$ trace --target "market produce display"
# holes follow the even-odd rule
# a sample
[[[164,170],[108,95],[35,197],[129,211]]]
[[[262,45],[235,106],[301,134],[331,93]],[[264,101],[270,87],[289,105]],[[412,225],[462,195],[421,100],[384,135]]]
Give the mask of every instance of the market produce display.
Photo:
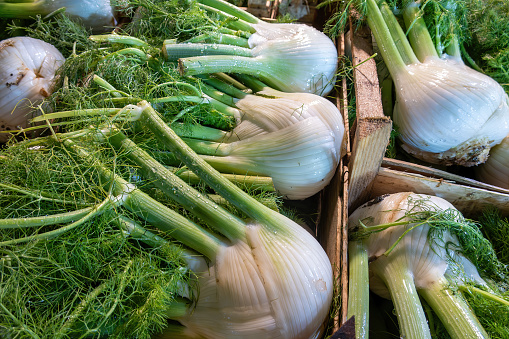
[[[376,0],[340,1],[323,31],[305,24],[265,21],[224,0],[0,1],[0,173],[0,338],[328,338],[348,318],[354,316],[355,338],[509,338],[509,221],[487,201],[478,201],[486,209],[473,220],[465,218],[455,206],[441,197],[419,193],[424,187],[407,187],[407,191],[379,196],[348,213],[347,164],[354,159],[342,113],[357,84],[334,93],[337,78],[348,75],[333,38],[345,32],[346,23],[368,25],[393,82],[396,95],[392,112],[400,147],[408,154],[435,165],[475,167],[480,180],[505,188],[509,108],[502,48],[487,48],[478,66],[464,49],[473,43],[486,46],[479,36],[495,30],[479,18],[479,1],[423,0]],[[318,203],[306,217],[287,204]],[[345,201],[327,202],[340,178]],[[332,217],[335,230],[314,229]],[[354,126],[361,134],[374,132]]]
[[[197,3],[134,1],[123,10],[133,19],[124,27],[98,36],[62,11],[19,26],[12,20],[12,32],[22,32],[61,49],[62,59],[43,105],[33,106],[34,116],[24,116],[23,124],[14,121],[1,152],[0,206],[2,291],[0,297],[0,337],[26,336],[55,338],[86,337],[146,338],[158,335],[166,337],[249,338],[305,338],[323,335],[330,310],[334,288],[331,262],[313,234],[290,218],[293,213],[282,208],[281,197],[304,199],[320,191],[331,178],[343,152],[344,128],[339,110],[324,97],[309,93],[283,93],[254,78],[235,74],[206,74],[195,77],[180,75],[177,61],[166,60],[162,45],[169,37],[183,41],[210,33],[232,20],[221,14],[209,13]],[[210,166],[219,156],[227,161],[215,166],[234,174],[222,174]],[[41,136],[29,139],[26,134],[37,130]],[[156,18],[160,19],[159,25],[147,24]]]

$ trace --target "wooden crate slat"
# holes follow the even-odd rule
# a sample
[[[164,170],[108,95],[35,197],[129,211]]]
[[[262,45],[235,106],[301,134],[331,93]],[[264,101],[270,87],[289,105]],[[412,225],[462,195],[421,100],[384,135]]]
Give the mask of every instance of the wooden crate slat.
[[[445,199],[451,203],[467,217],[472,218],[476,218],[483,209],[490,205],[497,207],[505,217],[509,215],[509,194],[505,194],[484,189],[457,184],[437,179],[390,169],[386,168],[381,168],[373,183],[370,199],[379,196],[383,194],[410,191],[423,194],[434,195]]]
[[[407,162],[395,159],[384,158],[381,165],[386,168],[423,175],[434,178],[441,179],[454,183],[475,187],[505,194],[509,194],[509,189],[502,188],[485,183],[469,178],[458,175],[434,168]]]
[[[332,264],[334,277],[337,287],[337,296],[341,303],[341,307],[340,314],[337,314],[330,325],[332,331],[335,332],[346,320],[347,309],[348,287],[347,250],[347,226],[348,212],[346,203],[348,200],[348,169],[346,165],[350,147],[348,135],[349,128],[348,123],[348,108],[346,91],[347,89],[346,79],[342,79],[338,84],[336,91],[336,105],[343,116],[343,120],[345,125],[345,133],[344,148],[342,152],[343,157],[341,159],[335,174],[331,182],[322,192],[320,198],[320,206],[318,228],[318,238],[325,250]],[[339,55],[344,55],[344,37],[342,36],[337,39],[336,44]]]
[[[382,103],[375,61],[372,57],[373,53],[371,33],[368,27],[355,28],[355,35],[350,33],[352,58],[356,100],[356,123],[352,146],[352,154],[349,164],[349,198],[348,205],[350,209],[359,206],[369,194],[371,184],[381,165],[392,127],[392,121],[383,114]],[[350,32],[354,31],[351,27]]]

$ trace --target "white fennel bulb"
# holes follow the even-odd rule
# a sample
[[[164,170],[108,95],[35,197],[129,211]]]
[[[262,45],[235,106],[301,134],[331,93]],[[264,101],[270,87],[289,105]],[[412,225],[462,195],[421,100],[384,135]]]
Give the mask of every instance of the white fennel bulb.
[[[233,29],[242,31],[250,37],[230,39],[227,43],[225,38],[216,38],[212,43],[197,43],[165,44],[163,50],[167,57],[179,58],[179,64],[180,72],[185,75],[208,74],[223,72],[227,73],[248,74],[258,78],[271,87],[286,92],[299,92],[312,93],[323,96],[327,95],[333,88],[335,83],[338,59],[337,49],[332,40],[322,32],[308,25],[299,23],[267,23],[241,9],[222,0],[199,0],[200,5],[206,9],[214,8],[214,12],[239,18],[230,22]]]
[[[404,149],[417,157],[429,162],[449,165],[456,164],[470,166],[484,162],[487,158],[490,148],[499,143],[509,133],[509,98],[501,86],[493,79],[468,67],[460,59],[447,57],[428,57],[424,62],[408,65],[405,70],[396,74],[394,79],[397,90],[397,97],[394,112],[394,121],[397,126]]]
[[[187,328],[186,332],[190,337],[217,338],[311,338],[319,331],[321,322],[327,317],[331,300],[332,273],[329,261],[322,248],[308,232],[296,224],[291,226],[291,233],[271,231],[260,225],[251,224],[246,227],[247,241],[239,241],[232,245],[221,247],[213,265],[203,272],[195,272],[198,276],[199,293],[195,308],[191,307],[185,315],[175,318]]]
[[[309,232],[293,221],[279,213],[263,205],[212,168],[195,153],[166,124],[148,104],[139,103],[143,109],[140,122],[173,152],[178,154],[183,163],[248,218],[243,220],[225,210],[178,178],[121,133],[109,133],[108,140],[114,147],[129,151],[129,158],[136,163],[144,177],[208,226],[208,231],[165,207],[154,210],[152,204],[142,205],[140,197],[133,207],[153,222],[161,220],[156,226],[170,232],[173,237],[194,251],[197,256],[190,256],[189,268],[196,274],[197,281],[182,289],[182,297],[197,296],[197,300],[177,302],[181,307],[173,308],[169,305],[170,318],[184,325],[178,333],[167,332],[163,337],[170,338],[236,338],[314,338],[319,335],[328,316],[333,294],[333,279],[331,263],[321,245]],[[138,192],[117,185],[116,190],[133,195]],[[123,180],[122,186],[131,185]],[[144,206],[150,210],[143,213]]]
[[[504,188],[509,189],[509,137],[507,135],[501,143],[491,148],[488,160],[484,163],[475,168],[476,178],[486,183]]]
[[[249,39],[249,44],[253,51],[253,56],[262,63],[269,63],[269,71],[272,76],[268,78],[267,84],[282,91],[291,93],[296,92],[314,93],[323,96],[327,95],[333,88],[335,83],[337,66],[337,50],[332,40],[323,33],[308,25],[302,24],[272,24],[261,21],[253,25],[256,31]]]
[[[449,287],[452,283],[460,283],[474,279],[479,283],[484,283],[469,260],[461,254],[462,247],[455,233],[446,228],[432,231],[431,220],[441,227],[432,217],[443,211],[450,212],[443,220],[443,224],[461,222],[463,216],[447,201],[438,197],[406,192],[384,195],[367,203],[354,211],[349,218],[349,228],[360,227],[360,223],[371,226],[395,224],[378,232],[371,233],[364,242],[369,260],[369,288],[384,298],[390,298],[394,302],[403,337],[412,338],[432,338],[419,296],[423,297],[441,319],[452,338],[487,338],[488,336],[464,300]]]
[[[204,154],[205,148],[211,151],[202,156],[207,162],[220,171],[241,174],[270,176],[277,192],[285,198],[294,200],[305,199],[317,193],[329,183],[335,172],[338,162],[336,157],[337,149],[333,136],[327,126],[318,117],[310,117],[279,130],[272,132],[229,143],[208,143],[204,145],[199,142],[193,144],[187,141],[194,150],[198,148],[194,146],[205,146],[196,152]]]
[[[368,0],[368,23],[372,30],[384,60],[394,81],[396,100],[393,117],[404,150],[418,158],[431,163],[450,165],[472,166],[485,162],[490,148],[499,143],[509,132],[509,100],[501,85],[487,76],[466,66],[458,54],[459,49],[457,41],[453,41],[448,47],[449,55],[438,53],[420,14],[418,4],[411,1],[402,11],[408,32],[404,31],[385,1],[379,7],[375,0]]]
[[[345,136],[343,118],[337,107],[330,101],[320,96],[308,93],[286,93],[268,89],[263,91],[257,92],[258,95],[248,95],[234,103],[241,112],[241,121],[228,135],[222,142],[230,142],[245,139],[258,134],[262,134],[275,131],[311,117],[318,117],[329,129],[329,133],[333,137],[335,148],[333,153],[335,162],[339,162],[342,153],[343,139]]]
[[[47,15],[61,8],[65,8],[66,14],[79,21],[86,27],[96,32],[104,32],[113,29],[116,24],[115,12],[110,0],[33,0],[31,1],[10,1],[6,2],[2,1],[0,4],[0,17],[17,18],[29,18],[38,15]]]
[[[241,94],[239,100],[232,97],[228,100],[235,108],[220,104],[216,99],[208,99],[210,103],[225,113],[234,116],[237,121],[236,126],[229,132],[202,126],[183,127],[175,125],[179,133],[192,148],[217,169],[224,173],[232,173],[244,175],[259,175],[271,177],[275,188],[285,198],[296,200],[308,198],[327,186],[334,174],[341,157],[344,153],[345,137],[343,119],[337,107],[325,98],[311,93],[286,93],[267,88],[254,95]]]
[[[33,108],[52,93],[55,81],[56,73],[65,60],[62,54],[52,45],[41,40],[28,37],[15,37],[0,41],[0,130],[16,130],[20,128],[27,128],[29,115]],[[7,134],[0,134],[0,140],[6,141]]]

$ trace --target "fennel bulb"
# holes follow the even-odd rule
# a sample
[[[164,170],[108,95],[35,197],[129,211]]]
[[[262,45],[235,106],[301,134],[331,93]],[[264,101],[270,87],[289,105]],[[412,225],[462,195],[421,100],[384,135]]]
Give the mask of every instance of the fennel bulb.
[[[0,130],[16,130],[27,127],[28,115],[33,109],[37,105],[51,94],[55,85],[56,73],[65,60],[61,53],[52,45],[41,40],[28,37],[15,37],[0,41]],[[8,134],[0,134],[0,141],[6,141]]]
[[[369,260],[369,286],[372,291],[383,297],[393,299],[403,337],[412,338],[432,338],[419,297],[422,296],[438,315],[452,338],[487,338],[488,336],[463,299],[450,286],[461,285],[471,281],[485,285],[476,268],[464,255],[469,254],[466,246],[473,246],[475,251],[479,251],[482,246],[475,242],[480,238],[478,228],[472,232],[462,223],[463,217],[451,204],[442,198],[407,192],[383,195],[366,203],[354,211],[349,218],[349,229],[362,231],[361,223],[367,226],[367,232],[373,227],[367,238],[362,236],[357,240],[365,246]],[[456,229],[448,229],[448,224],[459,225]],[[465,238],[460,242],[459,238],[460,234]],[[442,214],[444,219],[436,218]]]
[[[393,118],[399,132],[403,149],[418,158],[435,164],[472,166],[485,162],[490,148],[502,141],[509,131],[509,98],[500,85],[493,79],[466,66],[456,52],[455,46],[449,46],[449,50],[453,50],[450,55],[437,53],[422,18],[418,14],[418,4],[411,2],[403,11],[407,27],[411,26],[408,39],[393,14],[384,1],[378,6],[375,0],[368,0],[368,23],[380,48],[381,53],[394,81],[396,96]]]
[[[265,114],[287,116],[292,120],[302,120],[314,116],[320,118],[325,125],[329,127],[330,132],[333,136],[336,147],[335,154],[337,162],[344,151],[340,148],[344,147],[344,122],[341,113],[335,105],[329,100],[317,95],[309,93],[303,93],[283,92],[275,90],[269,87],[266,87],[261,90],[256,92],[256,97],[247,96],[236,103],[236,106],[244,112],[248,113],[257,111],[261,112],[265,112]],[[266,96],[271,99],[262,100],[257,98]]]
[[[293,200],[305,199],[319,192],[330,182],[344,152],[344,125],[342,116],[338,108],[327,99],[311,93],[286,93],[264,86],[254,94],[246,94],[240,91],[231,91],[234,97],[222,92],[213,90],[203,84],[201,88],[206,94],[201,96],[171,97],[153,99],[152,102],[159,103],[164,101],[183,100],[206,103],[225,114],[234,116],[237,122],[234,128],[228,132],[213,128],[173,125],[178,128],[178,133],[196,153],[203,155],[204,160],[223,173],[233,173],[243,175],[258,175],[271,177],[276,191],[285,198]],[[225,83],[209,80],[209,84],[219,87]],[[227,99],[231,106],[220,103],[220,99]]]
[[[47,15],[61,8],[65,8],[65,13],[74,19],[78,20],[86,27],[96,32],[104,32],[113,29],[116,24],[116,20],[113,7],[109,0],[14,0],[0,0],[0,17],[15,18],[29,18],[38,15]]]
[[[509,189],[509,136],[506,136],[501,143],[491,148],[488,160],[484,163],[475,168],[475,174],[477,179],[486,183],[504,188]]]
[[[245,139],[228,143],[221,143],[184,139],[186,143],[206,161],[216,169],[224,173],[228,173],[267,176],[271,177],[276,191],[285,198],[293,200],[305,199],[317,193],[329,183],[334,174],[338,164],[337,151],[337,145],[327,126],[318,117],[310,117],[275,131],[258,135]]]
[[[190,43],[174,44],[166,44],[163,50],[168,57],[179,56],[179,66],[182,74],[189,75],[224,72],[231,73],[249,74],[259,78],[273,88],[286,92],[301,92],[312,93],[325,96],[333,89],[336,77],[337,63],[337,50],[331,39],[313,27],[303,24],[267,23],[232,5],[222,0],[202,0],[204,5],[213,7],[239,18],[234,24],[242,23],[251,34],[247,42],[247,47],[232,46],[232,48],[225,48],[218,43],[208,44],[194,44]]]
[[[332,270],[329,260],[321,246],[309,232],[291,220],[259,203],[206,164],[171,130],[148,104],[142,102],[139,106],[143,111],[139,121],[171,149],[194,172],[216,191],[249,217],[252,221],[243,221],[225,211],[172,175],[168,170],[119,132],[104,132],[110,142],[119,149],[129,150],[129,157],[138,165],[144,176],[160,189],[207,223],[212,228],[222,234],[224,239],[194,230],[187,234],[178,221],[170,234],[211,260],[210,267],[200,257],[193,257],[193,262],[190,266],[198,276],[197,302],[172,317],[186,327],[186,335],[209,338],[309,338],[316,335],[328,313],[332,297]]]

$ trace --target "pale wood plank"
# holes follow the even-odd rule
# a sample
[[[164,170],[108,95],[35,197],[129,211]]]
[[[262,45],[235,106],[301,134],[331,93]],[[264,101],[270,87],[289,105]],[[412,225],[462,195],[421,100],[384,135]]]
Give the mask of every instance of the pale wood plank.
[[[370,199],[385,194],[409,191],[417,193],[433,195],[443,198],[452,204],[468,218],[476,219],[481,211],[485,208],[490,205],[494,206],[499,209],[504,216],[509,216],[509,194],[492,191],[480,188],[462,185],[434,178],[426,177],[421,175],[394,170],[381,167],[373,183]]]
[[[507,189],[481,182],[476,180],[451,173],[430,167],[394,159],[384,158],[381,165],[386,168],[407,172],[419,174],[434,178],[441,179],[455,183],[484,189],[502,193],[509,194],[509,189]]]
[[[352,155],[348,165],[349,169],[349,196],[348,205],[350,209],[354,208],[365,202],[370,191],[372,182],[380,168],[392,127],[392,122],[389,117],[384,116],[375,60],[372,57],[373,53],[371,33],[368,27],[355,29],[355,34],[350,34],[351,40],[351,47],[356,100],[356,124],[352,144]]]

